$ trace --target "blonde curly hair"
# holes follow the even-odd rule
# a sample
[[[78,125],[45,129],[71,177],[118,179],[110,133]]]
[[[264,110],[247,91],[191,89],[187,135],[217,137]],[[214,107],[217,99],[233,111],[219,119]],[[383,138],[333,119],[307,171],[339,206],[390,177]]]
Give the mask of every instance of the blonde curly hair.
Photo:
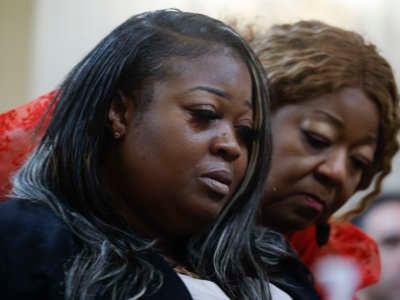
[[[363,175],[356,190],[364,190],[373,183],[372,190],[361,199],[359,206],[344,215],[344,219],[363,211],[371,200],[380,193],[382,180],[391,170],[391,161],[398,149],[397,133],[400,127],[399,98],[394,76],[390,65],[378,52],[374,45],[365,42],[361,35],[317,21],[302,21],[292,24],[277,25],[264,32],[247,27],[245,35],[259,58],[267,73],[271,92],[272,111],[288,103],[299,102],[337,91],[347,87],[360,87],[368,97],[376,103],[380,114],[380,128],[378,144],[373,165]]]

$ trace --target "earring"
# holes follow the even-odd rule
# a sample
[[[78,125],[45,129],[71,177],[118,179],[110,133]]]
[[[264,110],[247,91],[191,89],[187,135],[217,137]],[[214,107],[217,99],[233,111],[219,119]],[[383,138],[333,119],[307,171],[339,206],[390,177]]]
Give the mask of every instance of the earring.
[[[114,139],[120,139],[121,137],[121,133],[117,131],[115,133],[114,131],[113,137],[114,135]]]
[[[320,223],[316,225],[316,240],[319,247],[321,247],[327,243],[329,239],[330,231],[331,228],[330,224],[326,223]]]

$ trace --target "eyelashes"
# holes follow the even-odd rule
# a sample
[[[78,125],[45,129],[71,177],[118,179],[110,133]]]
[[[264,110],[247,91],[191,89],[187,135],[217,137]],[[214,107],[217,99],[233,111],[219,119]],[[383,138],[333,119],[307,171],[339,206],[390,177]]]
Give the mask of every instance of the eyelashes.
[[[259,131],[250,126],[242,125],[238,125],[234,127],[239,140],[246,145],[249,150],[254,140],[257,140],[259,137]],[[191,114],[196,120],[204,125],[206,125],[210,122],[223,119],[224,117],[223,115],[218,113],[213,110],[209,109],[195,108],[197,109],[191,109],[190,112]]]
[[[305,130],[301,130],[306,140],[307,144],[313,148],[315,150],[323,150],[331,146],[332,142],[327,138],[317,133]],[[351,165],[353,169],[364,171],[372,164],[372,162],[365,158],[364,158],[357,155],[352,157],[351,158]]]
[[[253,141],[257,140],[259,137],[259,131],[249,126],[236,126],[235,128],[238,136],[241,141],[244,142],[246,146],[250,149],[253,143]]]
[[[221,119],[223,118],[223,115],[219,114],[212,110],[208,109],[191,109],[190,112],[192,115],[192,116],[201,121],[205,121],[203,122],[209,121]]]
[[[366,159],[362,158],[353,158],[352,161],[353,167],[357,169],[363,170],[363,171],[367,169],[372,163]]]
[[[312,132],[304,130],[302,130],[303,134],[305,137],[308,144],[312,147],[317,150],[323,149],[329,147],[331,144],[330,140],[319,134]]]

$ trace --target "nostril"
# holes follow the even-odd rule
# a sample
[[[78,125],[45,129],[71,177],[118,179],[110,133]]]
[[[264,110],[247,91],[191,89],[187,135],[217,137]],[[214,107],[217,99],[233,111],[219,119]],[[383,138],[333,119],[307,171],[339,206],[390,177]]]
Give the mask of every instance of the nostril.
[[[239,158],[241,154],[240,151],[234,151],[231,155],[231,159],[234,160],[238,159]]]
[[[323,173],[317,172],[315,174],[315,178],[322,184],[326,186],[330,186],[334,184],[335,182],[330,177]]]
[[[223,130],[225,131],[219,133],[219,135],[214,137],[211,143],[211,152],[215,155],[219,155],[217,156],[223,157],[224,160],[228,161],[232,161],[237,159],[241,156],[242,148],[238,141],[234,132],[230,132],[227,130]]]
[[[232,145],[225,145],[219,149],[219,153],[218,154],[224,158],[224,159],[229,161],[234,160],[235,160],[240,157],[241,153],[240,152],[240,147],[239,150],[236,146]]]
[[[334,185],[343,184],[343,183],[346,179],[346,170],[342,168],[336,168],[332,166],[327,164],[322,164],[324,165],[319,166],[314,173],[315,173],[315,177],[322,183],[326,184],[327,185]]]

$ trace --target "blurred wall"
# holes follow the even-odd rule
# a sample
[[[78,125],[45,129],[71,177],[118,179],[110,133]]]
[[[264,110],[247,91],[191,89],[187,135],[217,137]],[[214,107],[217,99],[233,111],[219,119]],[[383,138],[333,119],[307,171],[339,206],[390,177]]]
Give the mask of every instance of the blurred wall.
[[[3,95],[0,100],[0,111],[18,103],[27,101],[57,86],[68,72],[102,37],[128,17],[136,13],[152,9],[175,7],[179,9],[204,13],[218,18],[227,19],[234,17],[241,21],[261,23],[265,28],[275,23],[291,22],[303,19],[319,19],[335,25],[361,32],[368,40],[373,41],[394,66],[397,78],[399,78],[400,57],[397,53],[400,46],[400,22],[395,14],[400,10],[400,2],[395,0],[252,0],[245,1],[239,0],[149,0],[145,1],[117,0],[0,0],[0,89]]]
[[[32,41],[27,51],[30,60],[23,62],[19,54],[15,53],[16,60],[21,60],[21,64],[25,64],[27,69],[28,82],[20,85],[20,89],[25,93],[16,95],[11,98],[24,102],[56,87],[62,80],[70,69],[104,36],[116,26],[132,15],[147,10],[163,8],[176,8],[208,14],[217,18],[229,19],[235,17],[241,21],[262,23],[266,28],[274,23],[298,20],[302,18],[319,18],[336,25],[350,24],[353,17],[349,10],[343,3],[329,0],[320,1],[316,0],[251,0],[247,1],[231,0],[194,1],[178,0],[152,0],[144,1],[122,0],[35,0],[30,8],[33,23],[22,25],[14,17],[9,27],[18,26],[25,26],[32,30],[29,36],[17,38],[22,42]],[[21,14],[18,18],[23,18],[28,8],[21,8]],[[1,105],[0,110],[5,106]],[[12,0],[8,0],[12,4]]]
[[[29,92],[29,80],[32,63],[31,58],[32,48],[31,44],[34,2],[30,0],[0,0],[0,89],[1,93],[0,106],[0,111],[10,108],[32,96]]]

